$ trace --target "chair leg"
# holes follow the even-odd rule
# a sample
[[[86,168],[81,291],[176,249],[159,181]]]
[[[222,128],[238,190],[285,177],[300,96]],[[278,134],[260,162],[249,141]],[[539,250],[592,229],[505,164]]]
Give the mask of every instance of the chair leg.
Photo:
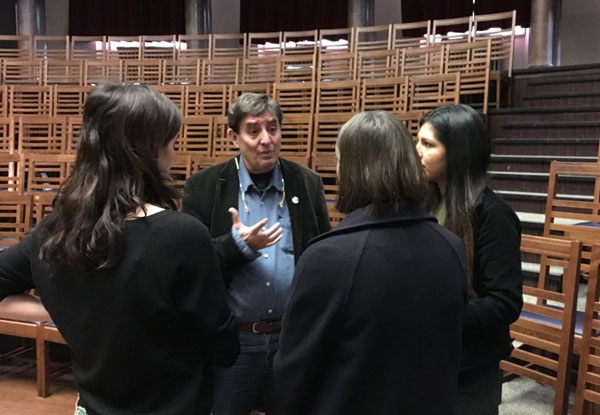
[[[45,398],[49,395],[49,383],[50,379],[49,368],[49,350],[43,336],[43,325],[39,323],[36,327],[36,361],[37,383],[37,390],[38,396]]]

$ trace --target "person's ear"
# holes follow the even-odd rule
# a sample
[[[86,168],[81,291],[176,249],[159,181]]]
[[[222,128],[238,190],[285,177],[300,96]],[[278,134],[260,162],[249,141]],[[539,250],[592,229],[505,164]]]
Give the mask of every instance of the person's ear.
[[[230,128],[227,130],[227,134],[229,138],[235,146],[237,148],[239,148],[238,139],[238,134],[233,131],[234,130]]]

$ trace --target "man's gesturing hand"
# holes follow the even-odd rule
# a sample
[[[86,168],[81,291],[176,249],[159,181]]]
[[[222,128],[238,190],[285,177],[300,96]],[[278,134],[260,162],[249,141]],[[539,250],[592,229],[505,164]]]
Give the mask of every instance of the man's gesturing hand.
[[[263,219],[251,226],[247,226],[242,223],[239,217],[239,213],[235,208],[231,208],[227,211],[231,214],[234,227],[247,245],[255,252],[259,250],[276,244],[282,237],[282,229],[280,223],[277,222],[267,229],[263,229],[267,222],[266,218]]]

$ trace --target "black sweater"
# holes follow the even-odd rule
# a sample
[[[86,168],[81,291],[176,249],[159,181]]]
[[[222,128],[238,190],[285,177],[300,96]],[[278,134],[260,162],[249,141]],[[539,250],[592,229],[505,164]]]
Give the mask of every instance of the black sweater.
[[[38,259],[40,246],[44,239],[42,230],[35,230],[19,244],[0,254],[0,298],[35,287],[54,321],[71,349],[75,381],[80,394],[79,404],[87,409],[87,414],[210,414],[212,386],[210,365],[230,365],[238,354],[237,324],[227,306],[217,258],[206,228],[198,221],[179,212],[163,211],[148,217],[126,222],[124,252],[119,264],[108,270],[81,273],[65,268],[53,269]]]

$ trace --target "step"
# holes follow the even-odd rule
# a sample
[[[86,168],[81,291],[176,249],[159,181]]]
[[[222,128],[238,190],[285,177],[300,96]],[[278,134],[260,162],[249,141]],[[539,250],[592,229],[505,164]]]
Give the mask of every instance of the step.
[[[562,162],[577,162],[584,163],[588,162],[593,163],[597,162],[597,157],[587,157],[543,155],[519,154],[499,154],[495,153],[491,155],[489,170],[497,171],[512,172],[518,171],[527,172],[531,172],[548,173],[550,168],[550,163],[555,160]]]
[[[600,97],[600,92],[591,91],[593,92],[564,92],[556,93],[536,94],[532,94],[522,97],[526,101],[531,100],[560,99],[565,98],[565,99],[570,98],[581,98],[596,97]]]
[[[550,85],[563,84],[567,84],[572,85],[578,83],[596,82],[600,82],[600,75],[593,74],[591,75],[587,75],[575,76],[571,75],[565,76],[556,75],[556,76],[538,79],[531,79],[527,81],[527,85],[532,86]]]
[[[545,113],[565,113],[594,112],[600,112],[600,105],[589,105],[591,106],[570,107],[572,106],[554,107],[550,107],[546,108],[540,107],[516,107],[492,109],[488,110],[488,116],[500,115],[505,114],[522,114]]]
[[[494,190],[516,211],[519,211],[535,213],[544,213],[546,204],[547,192],[512,191],[514,190]],[[589,201],[594,199],[590,196],[568,195],[559,195],[562,197],[574,200],[584,200]]]
[[[492,144],[494,155],[501,156],[516,154],[527,156],[532,155],[537,155],[563,161],[594,162],[598,161],[597,160],[599,138],[548,138],[544,137],[538,138],[512,138],[500,137],[498,138],[492,138]]]
[[[568,122],[565,121],[561,122],[511,122],[503,124],[500,128],[491,128],[489,131],[491,137],[537,138],[598,138],[600,135],[600,121],[586,121]]]
[[[518,191],[525,192],[547,192],[549,179],[549,172],[503,171],[488,171],[491,186],[496,190]],[[594,194],[594,189],[595,181],[593,177],[569,176],[563,175],[558,178],[556,191],[560,194],[571,195],[568,197],[583,197]]]

